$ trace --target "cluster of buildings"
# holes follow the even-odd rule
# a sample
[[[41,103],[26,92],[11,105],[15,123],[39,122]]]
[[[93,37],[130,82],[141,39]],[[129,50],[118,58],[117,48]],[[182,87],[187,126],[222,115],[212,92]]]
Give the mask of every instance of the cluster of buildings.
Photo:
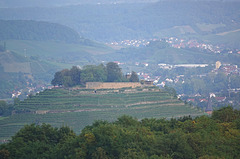
[[[22,94],[22,90],[16,91],[18,90],[14,90],[12,93],[12,98],[17,98]]]
[[[171,38],[167,38],[166,42],[169,43],[172,47],[180,49],[181,48],[194,48],[202,50],[205,50],[206,52],[217,53],[215,54],[220,53],[237,54],[240,54],[240,50],[236,49],[227,49],[223,46],[209,44],[205,43],[201,43],[196,40],[188,40],[180,39],[173,37],[169,37]]]
[[[148,81],[152,81],[154,85],[158,86],[159,87],[164,87],[165,85],[184,84],[185,82],[185,75],[177,75],[176,77],[172,78],[160,76],[153,76],[150,74],[143,72],[139,72],[138,74],[140,79],[142,79]],[[215,69],[211,70],[214,72],[215,71],[216,73],[221,72],[225,73],[225,75],[231,75],[233,74],[240,75],[240,70],[237,65],[227,64],[223,64],[219,61],[217,61],[215,65]],[[206,95],[202,95],[198,94],[190,95],[181,94],[177,97],[184,99],[188,102],[195,104],[206,105],[209,101]],[[161,63],[159,65],[158,63],[158,68],[167,69],[171,70],[172,69],[180,67],[191,68],[202,67],[206,67],[210,65],[208,64],[194,64],[174,65],[173,65]],[[236,103],[226,96],[222,96],[216,95],[213,92],[211,95],[211,99],[215,106],[216,105],[227,104],[231,104]],[[235,93],[240,91],[240,88],[236,88],[230,90]],[[140,66],[144,65],[143,64],[143,63],[136,62],[137,63],[134,65]],[[207,76],[207,74],[201,74],[199,75],[194,75],[200,77],[204,76]],[[212,111],[208,111],[209,114]],[[146,65],[144,66],[149,66],[147,65]]]
[[[219,61],[217,61],[215,65],[215,70],[212,71],[216,73],[220,71],[221,72],[222,72],[227,76],[231,74],[240,75],[240,67],[239,69],[237,65],[229,64],[223,64]]]
[[[54,87],[52,86],[40,85],[36,85],[38,86],[27,87],[23,89],[17,89],[12,91],[11,95],[13,95],[10,97],[15,98],[21,98],[23,99],[29,96],[29,94],[35,94],[40,92],[46,89],[51,89]]]
[[[225,65],[227,66],[223,66],[221,69],[226,75],[233,74],[240,75],[240,68],[237,67],[237,65]]]
[[[207,52],[218,53],[230,53],[228,54],[236,53],[240,54],[240,50],[234,49],[231,50],[231,49],[226,50],[226,49],[222,47],[217,45],[215,46],[211,44],[203,43],[201,43],[196,40],[187,40],[181,39],[175,37],[171,37],[162,39],[161,40],[163,40],[168,43],[171,47],[180,49],[181,48],[194,48],[207,51]],[[136,47],[147,46],[152,41],[157,41],[161,39],[141,39],[140,40],[136,39],[134,40],[125,40],[118,42],[114,41],[116,42],[107,43],[108,45],[126,47],[131,46]]]
[[[163,63],[159,63],[161,64],[158,64],[159,68],[166,69],[171,69],[180,67],[189,68],[203,67],[207,67],[209,65],[207,64],[182,64],[172,65]]]
[[[141,40],[125,40],[118,42],[114,41],[116,42],[107,43],[107,45],[120,46],[124,47],[131,46],[136,47],[145,46],[149,44],[150,42],[150,41],[142,39],[143,40],[139,39]]]
[[[214,46],[211,44],[201,43],[196,40],[192,40],[186,41],[185,40],[171,37],[172,38],[168,38],[170,39],[166,41],[169,43],[170,43],[172,47],[177,48],[197,48],[203,50],[207,50],[214,53],[221,53],[221,52],[223,49],[218,46]]]

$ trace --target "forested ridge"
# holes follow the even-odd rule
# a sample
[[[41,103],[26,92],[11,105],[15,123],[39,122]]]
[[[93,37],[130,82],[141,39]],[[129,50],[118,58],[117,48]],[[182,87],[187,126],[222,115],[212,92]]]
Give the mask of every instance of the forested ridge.
[[[25,126],[15,134],[9,142],[0,146],[0,158],[8,159],[35,158],[63,158],[110,159],[119,158],[163,159],[190,159],[199,158],[203,159],[212,158],[238,158],[240,154],[240,110],[235,110],[231,107],[225,107],[218,110],[214,111],[211,117],[207,116],[201,116],[193,119],[189,116],[182,117],[177,119],[173,118],[170,120],[153,118],[149,119],[145,118],[140,121],[130,116],[123,116],[114,122],[100,121],[96,121],[91,125],[85,127],[79,135],[75,134],[69,127],[65,126],[59,128],[55,128],[47,124],[36,125],[34,124]]]
[[[39,41],[46,40],[52,40],[68,42],[72,42],[77,43],[75,42],[80,42],[81,39],[77,32],[70,28],[59,24],[52,23],[46,22],[42,22],[30,20],[0,20],[0,40],[6,40],[10,39],[21,40],[41,40]]]

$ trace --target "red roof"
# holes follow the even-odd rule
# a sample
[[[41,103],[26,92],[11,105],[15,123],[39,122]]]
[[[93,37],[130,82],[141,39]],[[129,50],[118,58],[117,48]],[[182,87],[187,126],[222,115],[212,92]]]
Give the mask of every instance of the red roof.
[[[198,101],[203,102],[208,102],[208,100],[206,99],[201,99]]]
[[[194,99],[189,99],[186,101],[191,102],[189,101],[193,102],[196,100]]]

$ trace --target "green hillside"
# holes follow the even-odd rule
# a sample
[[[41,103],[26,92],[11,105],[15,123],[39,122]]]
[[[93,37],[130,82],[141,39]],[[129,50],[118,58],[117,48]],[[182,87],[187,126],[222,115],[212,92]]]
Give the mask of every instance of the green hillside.
[[[77,60],[76,57],[77,57],[82,60],[86,60],[91,59],[91,56],[109,53],[113,51],[111,48],[104,45],[89,40],[85,40],[81,43],[75,44],[77,43],[68,43],[56,41],[41,41],[19,40],[5,40],[7,49],[18,53],[23,55],[24,56],[35,56],[43,58],[47,58],[49,57],[54,58],[53,60],[59,59],[61,58],[66,60],[66,61],[71,59],[68,58],[72,58],[70,62]]]
[[[224,44],[226,46],[234,48],[239,48],[240,42],[240,31],[238,28],[237,30],[227,31],[229,32],[224,32],[214,35],[203,36],[202,39],[210,42],[214,44]]]
[[[17,53],[9,51],[4,51],[6,52],[0,52],[0,99],[9,98],[11,97],[11,92],[15,90],[18,90],[23,89],[27,87],[31,84],[40,84],[44,82],[50,81],[51,78],[54,73],[58,68],[57,66],[46,61],[40,60],[36,58],[30,57],[25,57]]]
[[[14,90],[14,88],[19,87],[26,88],[26,76],[31,76],[31,83],[39,83],[39,80],[49,84],[53,77],[55,72],[64,68],[69,68],[74,65],[78,65],[83,66],[87,64],[100,63],[96,58],[97,55],[102,55],[110,53],[114,50],[104,45],[85,39],[80,43],[69,43],[57,41],[16,40],[5,40],[0,42],[0,46],[3,48],[4,43],[7,50],[0,51],[0,99],[5,98],[9,98],[11,94],[10,92]]]
[[[46,22],[23,20],[0,20],[0,93],[0,99],[11,98],[11,91],[18,91],[27,87],[30,86],[42,84],[49,84],[55,72],[64,68],[69,68],[73,65],[85,65],[91,63],[98,63],[95,57],[96,55],[110,53],[112,49],[102,44],[86,39],[80,37],[77,32],[68,27],[58,24]]]
[[[14,39],[21,40],[38,40],[42,41],[49,40],[55,40],[73,43],[76,43],[81,41],[81,39],[78,33],[72,29],[68,27],[58,24],[46,22],[33,21],[25,20],[0,20],[0,40]]]
[[[19,130],[23,125],[33,123],[48,123],[55,126],[69,125],[77,133],[87,125],[91,124],[96,120],[102,120],[113,121],[122,115],[130,115],[138,118],[139,119],[156,117],[154,118],[168,118],[184,116],[189,116],[187,115],[195,116],[202,115],[203,112],[194,107],[187,105],[165,92],[154,87],[148,88],[128,89],[110,90],[97,90],[96,94],[93,90],[77,89],[78,90],[69,89],[56,89],[46,90],[21,102],[17,105],[15,105],[15,114],[6,118],[1,118],[0,123],[0,135],[1,139],[8,138]]]
[[[106,57],[103,55],[104,59],[110,61],[118,61],[116,60],[127,62],[146,62],[154,64],[162,63],[175,64],[197,63],[205,63],[209,64],[214,63],[217,61],[222,61],[228,63],[236,63],[240,60],[240,56],[236,55],[216,54],[210,53],[206,51],[204,52],[199,50],[193,49],[179,49],[167,46],[161,47],[157,46],[160,44],[153,44],[155,45],[150,45],[146,47],[140,48],[128,48],[117,51],[116,52],[111,54]]]
[[[26,57],[30,57],[32,56],[35,58],[47,59],[50,61],[56,61],[60,63],[86,62],[93,62],[95,58],[90,55],[106,54],[113,51],[112,49],[102,44],[80,37],[78,33],[72,29],[66,26],[58,24],[46,22],[39,21],[21,20],[0,20],[0,46],[2,51],[7,50],[13,51]]]

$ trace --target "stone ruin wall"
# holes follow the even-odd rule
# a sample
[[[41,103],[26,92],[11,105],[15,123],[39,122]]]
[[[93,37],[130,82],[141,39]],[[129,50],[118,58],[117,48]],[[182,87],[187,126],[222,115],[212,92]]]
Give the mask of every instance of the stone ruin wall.
[[[140,84],[142,83],[136,82],[87,82],[86,84],[86,88],[89,89],[116,89],[130,87],[134,88],[143,86]]]

